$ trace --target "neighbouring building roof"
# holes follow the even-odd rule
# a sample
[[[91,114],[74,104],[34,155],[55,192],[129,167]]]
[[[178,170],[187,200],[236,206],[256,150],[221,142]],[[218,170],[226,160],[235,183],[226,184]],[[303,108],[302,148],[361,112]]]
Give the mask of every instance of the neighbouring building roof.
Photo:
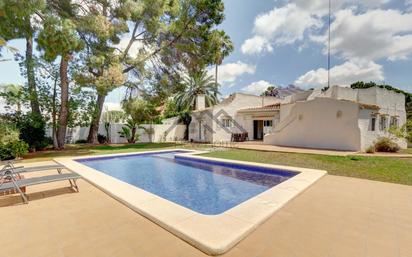
[[[305,92],[306,90],[300,88],[294,85],[289,85],[286,87],[281,87],[277,88],[278,92],[278,97],[280,98],[284,98],[291,95],[302,92]]]

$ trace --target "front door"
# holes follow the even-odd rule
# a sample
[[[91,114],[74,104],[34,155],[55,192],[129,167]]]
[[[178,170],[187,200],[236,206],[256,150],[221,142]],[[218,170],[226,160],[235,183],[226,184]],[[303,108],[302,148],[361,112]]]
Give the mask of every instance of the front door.
[[[254,123],[253,125],[254,131],[253,136],[254,134],[254,140],[263,140],[264,131],[263,120],[254,120],[253,123]]]

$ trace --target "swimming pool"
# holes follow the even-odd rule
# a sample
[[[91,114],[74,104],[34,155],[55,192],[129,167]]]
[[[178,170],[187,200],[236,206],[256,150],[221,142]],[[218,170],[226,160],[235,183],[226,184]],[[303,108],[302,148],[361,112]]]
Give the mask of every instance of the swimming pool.
[[[93,156],[58,158],[54,160],[72,171],[81,175],[84,180],[92,184],[113,198],[204,252],[211,255],[218,255],[224,253],[249,234],[284,205],[322,177],[327,171],[302,168],[229,160],[199,156],[207,151],[191,151],[184,149],[162,150],[152,152],[128,153]]]
[[[264,169],[252,166],[238,165],[227,165],[220,163],[212,163],[195,159],[175,158],[175,154],[184,153],[181,151],[125,156],[119,156],[107,158],[97,158],[78,160],[83,164],[125,182],[197,212],[207,215],[214,215],[222,213],[294,176],[299,173],[289,171],[266,168]]]

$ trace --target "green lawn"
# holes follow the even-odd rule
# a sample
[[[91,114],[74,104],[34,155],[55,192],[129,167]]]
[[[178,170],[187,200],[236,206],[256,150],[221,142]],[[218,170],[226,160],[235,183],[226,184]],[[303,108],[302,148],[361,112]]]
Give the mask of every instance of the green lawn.
[[[412,154],[412,148],[406,148],[408,149],[404,149],[399,152],[402,153]]]
[[[23,163],[24,162],[47,161],[58,157],[81,156],[86,155],[94,155],[105,154],[122,153],[151,150],[174,148],[180,146],[174,143],[140,143],[136,144],[112,145],[94,145],[80,144],[66,145],[65,149],[60,151],[50,150],[43,151],[39,151],[34,153],[30,153],[24,157]]]
[[[342,176],[346,176],[402,184],[412,185],[412,158],[373,157],[350,156],[346,157],[336,156],[285,153],[267,152],[248,150],[237,150],[219,151],[203,154],[205,156],[228,159],[234,159],[239,160],[293,166],[320,169],[328,171],[329,174]]]

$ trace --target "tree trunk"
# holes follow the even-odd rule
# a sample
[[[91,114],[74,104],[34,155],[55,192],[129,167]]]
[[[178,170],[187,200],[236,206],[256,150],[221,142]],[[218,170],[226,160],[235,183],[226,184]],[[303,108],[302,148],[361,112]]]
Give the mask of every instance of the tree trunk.
[[[131,136],[130,143],[133,143],[134,145],[135,141],[135,137],[137,129],[136,126],[134,126],[131,131]]]
[[[57,134],[56,113],[56,104],[57,86],[57,76],[54,81],[53,89],[52,108],[52,132],[53,148],[58,150],[59,146],[57,138]]]
[[[216,64],[215,67],[215,84],[216,90],[214,94],[214,97],[217,98],[217,94],[218,80],[218,64]]]
[[[69,91],[68,70],[68,63],[70,56],[67,54],[61,57],[60,70],[60,75],[61,97],[61,101],[59,117],[59,126],[57,132],[57,137],[58,149],[63,149],[65,142],[66,132],[68,121],[68,107]]]
[[[110,134],[111,126],[111,122],[107,122],[103,125],[105,126],[107,141],[106,140],[107,144],[111,144],[111,132]]]
[[[27,79],[29,95],[30,103],[32,112],[36,114],[41,115],[38,99],[35,80],[34,66],[33,53],[33,39],[31,36],[27,36],[26,39],[26,63]]]
[[[87,139],[88,143],[95,144],[99,143],[98,140],[98,134],[99,124],[102,112],[104,101],[105,103],[105,99],[106,95],[98,95],[97,100],[97,104],[94,117],[93,118],[91,123],[89,132],[88,137]]]

